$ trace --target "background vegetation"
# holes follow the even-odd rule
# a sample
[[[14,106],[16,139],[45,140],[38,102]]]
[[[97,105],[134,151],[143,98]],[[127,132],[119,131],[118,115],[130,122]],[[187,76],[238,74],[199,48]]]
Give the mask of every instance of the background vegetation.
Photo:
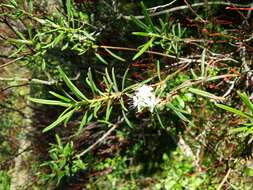
[[[205,189],[252,189],[253,162],[252,157],[253,107],[252,100],[252,27],[253,21],[251,13],[253,6],[251,1],[174,1],[159,0],[155,1],[77,0],[48,1],[16,0],[3,1],[0,4],[0,38],[1,42],[0,85],[0,145],[0,189],[161,189],[186,190]]]

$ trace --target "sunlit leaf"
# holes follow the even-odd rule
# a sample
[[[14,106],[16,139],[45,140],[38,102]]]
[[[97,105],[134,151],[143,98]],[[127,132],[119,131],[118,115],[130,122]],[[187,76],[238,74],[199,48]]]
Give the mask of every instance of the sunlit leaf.
[[[107,104],[106,114],[105,119],[105,121],[109,121],[109,120],[112,110],[113,107],[112,106],[111,100],[109,100]]]
[[[132,124],[127,117],[124,110],[122,110],[122,113],[125,121],[130,128],[133,128],[133,125]]]
[[[213,99],[217,99],[221,100],[225,99],[223,97],[219,97],[211,93],[201,90],[194,88],[189,88],[189,92],[199,95],[205,97]]]
[[[51,130],[57,126],[72,115],[75,110],[74,108],[73,110],[72,110],[68,112],[64,115],[60,117],[55,121],[47,127],[44,129],[43,128],[43,133],[48,132],[50,130]]]
[[[150,32],[150,30],[148,26],[146,25],[140,20],[133,16],[130,16],[131,20],[137,24],[138,26],[146,31]]]
[[[66,102],[71,102],[71,100],[55,92],[51,91],[49,91],[49,93],[58,98]]]
[[[253,119],[253,116],[249,116],[251,115],[245,113],[240,110],[235,109],[225,105],[221,104],[215,104],[216,106],[225,110],[233,113],[239,116],[249,119]]]
[[[155,32],[155,28],[152,21],[150,16],[149,15],[147,11],[147,9],[143,2],[141,2],[141,4],[143,12],[145,19],[148,24],[148,25],[152,32]]]
[[[165,128],[165,126],[164,126],[159,114],[157,109],[155,107],[155,113],[159,123],[162,128]]]
[[[66,75],[60,67],[58,67],[60,74],[62,77],[64,81],[69,88],[79,99],[83,100],[87,100],[87,96],[86,98],[85,95],[76,87]]]
[[[253,105],[251,101],[245,92],[241,93],[238,92],[239,96],[240,96],[244,103],[250,111],[252,114],[253,112]]]
[[[126,79],[129,69],[128,67],[125,71],[125,72],[123,76],[121,87],[122,90],[124,90],[125,86]]]
[[[36,103],[50,105],[60,106],[67,107],[71,106],[71,104],[69,103],[58,101],[54,100],[40,99],[28,97],[29,100]]]
[[[179,118],[193,126],[195,125],[181,113],[178,108],[177,108],[173,105],[171,103],[167,103],[166,106],[172,110]]]
[[[134,60],[141,56],[148,48],[152,47],[154,39],[156,38],[154,37],[152,37],[139,51],[139,53],[138,51],[132,59],[133,60]]]
[[[114,53],[108,49],[105,48],[105,49],[111,56],[120,61],[124,62],[127,61],[123,58],[122,58]]]
[[[112,78],[115,90],[115,92],[118,92],[119,91],[117,83],[115,74],[114,67],[112,69]]]

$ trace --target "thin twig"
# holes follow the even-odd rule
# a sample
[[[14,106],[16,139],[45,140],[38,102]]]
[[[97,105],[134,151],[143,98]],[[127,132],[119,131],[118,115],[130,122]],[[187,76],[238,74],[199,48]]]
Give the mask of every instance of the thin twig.
[[[252,14],[251,15],[253,8],[253,3],[248,11],[246,18],[247,23],[250,18]]]
[[[14,85],[8,86],[0,90],[0,92],[3,92],[12,88],[22,87],[25,86],[29,85],[29,83],[22,83],[24,84]]]
[[[154,54],[152,55],[157,55],[165,57],[169,57],[169,58],[181,60],[186,61],[193,61],[193,59],[184,58],[180,58],[172,55],[170,55],[163,53],[152,51],[146,51],[143,53]],[[107,49],[112,49],[126,51],[134,51],[136,52],[140,50],[136,48],[121,47],[115,46],[109,46],[101,45],[103,46],[98,46],[98,48]]]
[[[150,14],[151,17],[159,16],[160,15],[173,12],[182,10],[187,9],[188,9],[188,6],[187,5],[183,5],[183,6],[174,7],[170,9],[165,10]],[[239,6],[243,6],[243,7],[251,5],[252,4],[247,5],[235,4],[228,2],[208,2],[207,4],[209,5],[217,5],[232,6],[232,5]],[[207,3],[194,3],[196,4],[192,4],[191,7],[198,7],[206,5],[206,4]],[[131,17],[129,16],[123,16],[125,15],[121,16],[121,18],[123,18],[127,20],[131,20]],[[139,16],[135,16],[135,18],[139,19],[143,19],[146,17],[142,15],[137,15]]]
[[[118,122],[111,127],[105,134],[94,143],[82,152],[81,153],[76,155],[75,157],[81,157],[86,154],[86,153],[90,151],[94,148],[100,143],[104,140],[118,127],[124,120],[124,118],[121,118]]]
[[[148,8],[147,10],[151,11],[149,12],[154,12],[158,10],[159,9],[163,9],[168,7],[175,3],[177,0],[175,0],[169,3],[164,5],[160,5],[155,7]]]
[[[33,150],[31,149],[31,145],[27,147],[11,156],[1,161],[0,165],[0,169],[2,169],[3,166],[12,161],[17,157],[28,151],[29,151]]]
[[[0,81],[16,81],[23,82],[34,83],[48,85],[52,85],[58,82],[56,80],[48,81],[38,79],[24,78],[8,78],[0,77]]]
[[[231,168],[229,168],[225,176],[220,184],[217,189],[218,190],[220,190],[224,184],[227,180],[231,172]]]
[[[207,82],[211,80],[215,80],[224,79],[228,77],[237,77],[237,75],[233,74],[223,74],[225,75],[221,75],[214,77],[209,77],[211,78],[205,77],[200,77],[197,79],[192,80],[188,80],[184,82],[180,85],[170,91],[170,92],[167,96],[165,100],[163,100],[163,103],[166,103],[168,100],[169,99],[180,90],[185,88],[190,87],[194,85],[199,84],[205,82]],[[210,97],[211,99],[218,100],[223,100],[226,98],[214,95],[211,97]]]
[[[226,98],[231,92],[234,88],[236,81],[237,83],[238,78],[236,77],[231,83],[231,85],[227,91],[226,91],[222,97]]]
[[[0,81],[11,81],[26,82],[29,84],[38,84],[49,85],[53,85],[57,83],[58,82],[57,80],[53,80],[49,81],[39,79],[31,78],[23,78],[9,77],[11,78],[5,77],[0,77]],[[80,72],[73,78],[70,78],[70,80],[75,81],[73,80],[78,80],[78,79],[80,76],[81,75]]]
[[[19,57],[15,59],[1,65],[0,64],[0,69],[9,65],[16,62],[17,61],[23,58],[24,58],[24,56],[20,56],[22,57]]]
[[[171,55],[164,53],[153,51],[145,51],[144,53],[156,55],[165,57],[169,57],[170,58],[179,60],[187,62],[200,62],[202,61],[198,58],[201,56],[191,56],[184,58]],[[140,50],[136,48],[123,47],[115,46],[100,45],[102,46],[98,46],[97,48],[106,49],[112,49],[124,51],[132,51],[136,52]],[[218,60],[216,61],[228,61],[239,62],[233,59],[228,57],[222,58],[210,56],[206,56],[206,58]],[[212,53],[211,51],[210,53]],[[217,53],[216,55],[218,55]]]
[[[207,21],[206,21],[199,16],[194,10],[190,4],[189,4],[187,0],[184,0],[185,3],[188,7],[191,12],[198,18],[200,18],[201,22],[203,23],[207,23]]]

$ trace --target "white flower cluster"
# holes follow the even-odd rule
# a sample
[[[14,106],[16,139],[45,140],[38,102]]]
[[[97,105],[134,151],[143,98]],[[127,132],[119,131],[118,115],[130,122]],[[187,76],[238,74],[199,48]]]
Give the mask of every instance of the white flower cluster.
[[[154,109],[157,104],[158,104],[159,100],[159,99],[156,98],[154,93],[152,92],[153,90],[153,88],[147,85],[144,85],[139,88],[138,88],[133,97],[133,106],[137,108],[138,112],[142,112],[146,107],[150,112],[153,112]]]

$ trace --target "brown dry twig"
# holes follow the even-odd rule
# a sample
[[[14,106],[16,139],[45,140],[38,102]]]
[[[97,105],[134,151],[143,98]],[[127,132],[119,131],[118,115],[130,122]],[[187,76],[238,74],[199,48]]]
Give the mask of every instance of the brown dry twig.
[[[20,56],[22,57],[19,57],[8,62],[1,65],[0,64],[0,69],[10,65],[11,64],[15,63],[17,61],[22,59],[23,57],[24,59],[24,56]]]
[[[190,8],[186,5],[182,5],[184,6],[179,6],[164,10],[154,13],[151,13],[150,16],[153,17],[158,16],[160,15],[169,13],[179,11]],[[247,5],[235,4],[228,2],[207,2],[207,5],[215,5],[232,6],[239,6],[246,7],[244,6],[249,6],[252,4]],[[192,8],[195,7],[205,6],[206,5],[205,1],[204,3],[196,3],[191,5]],[[131,20],[131,16],[129,16],[121,15],[123,16],[119,17],[127,20]],[[135,17],[135,18],[139,19],[143,19],[146,17],[142,15],[138,15],[136,16]]]
[[[122,118],[115,124],[113,124],[111,128],[100,138],[94,143],[91,145],[86,149],[80,153],[75,156],[75,157],[79,158],[77,157],[82,157],[84,155],[88,152],[95,148],[95,147],[109,136],[116,128],[120,126],[121,122],[122,124],[124,120],[124,118]]]

